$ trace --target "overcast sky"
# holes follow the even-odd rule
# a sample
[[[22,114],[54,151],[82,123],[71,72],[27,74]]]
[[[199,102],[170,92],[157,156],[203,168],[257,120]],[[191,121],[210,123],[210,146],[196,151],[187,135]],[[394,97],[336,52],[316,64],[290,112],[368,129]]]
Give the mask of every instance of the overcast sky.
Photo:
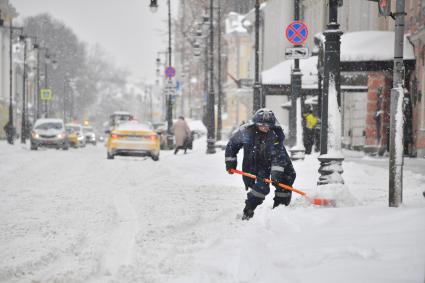
[[[154,81],[155,77],[155,60],[157,52],[166,49],[168,45],[167,4],[167,0],[158,0],[159,8],[156,14],[151,13],[149,7],[150,0],[9,0],[22,17],[47,12],[61,20],[68,26],[84,41],[91,43],[100,43],[118,65],[129,69],[135,78],[143,78]],[[172,15],[176,17],[178,1],[172,0]]]

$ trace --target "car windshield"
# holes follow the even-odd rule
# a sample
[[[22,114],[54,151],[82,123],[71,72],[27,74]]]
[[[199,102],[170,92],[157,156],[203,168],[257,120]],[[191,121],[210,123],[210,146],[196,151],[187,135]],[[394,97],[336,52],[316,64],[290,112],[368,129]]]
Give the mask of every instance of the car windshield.
[[[36,126],[35,129],[42,130],[56,129],[58,130],[62,129],[62,124],[58,122],[45,122],[47,123],[43,123]]]
[[[83,130],[84,133],[93,133],[94,131],[92,127],[84,127]]]
[[[78,132],[80,131],[80,127],[76,126],[66,126],[66,131],[69,133]]]

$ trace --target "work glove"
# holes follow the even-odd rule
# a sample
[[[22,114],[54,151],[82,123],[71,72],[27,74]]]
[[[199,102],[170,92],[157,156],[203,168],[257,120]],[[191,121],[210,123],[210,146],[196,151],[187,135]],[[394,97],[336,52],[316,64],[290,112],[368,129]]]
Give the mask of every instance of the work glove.
[[[234,174],[230,172],[230,169],[236,169],[237,165],[237,161],[226,161],[226,171],[230,174]]]
[[[280,194],[284,194],[286,196],[275,196],[273,200],[274,200],[273,208],[278,207],[276,206],[283,205],[287,206],[290,204],[291,200],[292,192],[288,190],[284,190],[284,192]]]

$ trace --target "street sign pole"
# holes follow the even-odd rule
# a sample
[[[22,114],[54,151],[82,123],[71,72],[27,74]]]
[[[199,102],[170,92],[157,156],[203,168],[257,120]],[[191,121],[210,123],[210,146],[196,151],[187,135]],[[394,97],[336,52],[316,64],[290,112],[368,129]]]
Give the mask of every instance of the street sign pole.
[[[303,133],[302,124],[302,116],[301,97],[302,75],[299,65],[299,56],[294,56],[294,67],[291,72],[291,102],[289,128],[289,141],[291,157],[292,160],[302,160],[305,156],[305,150],[302,138]],[[296,55],[300,50],[305,52],[305,49],[301,49],[301,44],[303,44],[307,38],[308,34],[308,29],[306,25],[299,21],[300,13],[300,0],[294,0],[294,21],[290,23],[286,29],[286,37],[295,47],[290,51]]]

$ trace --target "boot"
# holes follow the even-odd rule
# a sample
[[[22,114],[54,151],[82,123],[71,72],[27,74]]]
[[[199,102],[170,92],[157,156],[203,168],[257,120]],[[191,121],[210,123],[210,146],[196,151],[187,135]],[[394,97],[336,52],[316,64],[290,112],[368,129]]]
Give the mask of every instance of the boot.
[[[253,217],[255,208],[258,206],[247,201],[246,199],[245,203],[246,203],[245,209],[244,207],[243,212],[242,220],[248,220]]]

